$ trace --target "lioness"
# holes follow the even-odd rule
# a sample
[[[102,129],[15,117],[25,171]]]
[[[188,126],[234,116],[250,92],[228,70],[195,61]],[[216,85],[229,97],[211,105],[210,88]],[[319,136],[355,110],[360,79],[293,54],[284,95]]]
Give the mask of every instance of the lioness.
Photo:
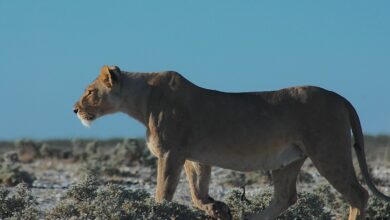
[[[321,88],[309,86],[288,88],[276,91],[241,93],[227,93],[202,88],[195,85],[176,72],[171,71],[160,73],[133,73],[121,71],[117,66],[104,66],[98,78],[90,85],[74,107],[74,111],[84,124],[88,125],[97,118],[110,113],[123,112],[138,120],[146,126],[148,147],[158,159],[156,201],[171,200],[175,191],[183,165],[189,182],[193,202],[197,207],[216,219],[231,219],[230,212],[226,204],[215,200],[208,195],[211,165],[240,171],[271,170],[274,183],[274,195],[269,207],[259,214],[248,215],[247,219],[274,219],[297,200],[296,181],[300,168],[308,156],[318,170],[344,197],[350,204],[349,219],[363,219],[369,193],[359,184],[353,168],[351,146],[351,128],[355,141],[354,148],[356,152],[361,170],[368,186],[377,197],[390,201],[390,198],[379,192],[370,179],[365,158],[363,136],[358,116],[352,105],[344,97]]]

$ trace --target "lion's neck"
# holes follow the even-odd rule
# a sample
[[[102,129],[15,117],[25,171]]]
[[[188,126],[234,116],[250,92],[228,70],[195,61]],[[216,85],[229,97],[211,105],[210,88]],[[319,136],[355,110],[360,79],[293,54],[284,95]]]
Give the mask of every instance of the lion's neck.
[[[120,110],[144,124],[146,124],[146,120],[147,102],[151,89],[147,82],[149,74],[145,73],[136,73],[122,72],[121,79],[121,103]]]

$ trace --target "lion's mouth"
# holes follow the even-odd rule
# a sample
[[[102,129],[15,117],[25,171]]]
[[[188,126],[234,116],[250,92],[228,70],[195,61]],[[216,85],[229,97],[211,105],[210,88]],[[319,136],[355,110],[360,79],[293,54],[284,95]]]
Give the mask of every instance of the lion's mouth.
[[[80,114],[80,111],[77,115],[81,122],[85,127],[90,127],[90,126],[92,122],[92,121],[97,117],[91,114]]]
[[[93,115],[89,115],[89,114],[85,116],[85,119],[91,121],[95,119],[95,116]]]

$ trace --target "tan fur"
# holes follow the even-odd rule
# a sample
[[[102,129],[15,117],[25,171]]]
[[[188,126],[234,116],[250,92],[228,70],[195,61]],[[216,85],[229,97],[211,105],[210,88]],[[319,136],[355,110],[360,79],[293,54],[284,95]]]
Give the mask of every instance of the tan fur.
[[[296,178],[305,159],[309,157],[322,175],[340,192],[351,205],[351,219],[363,219],[368,193],[358,182],[353,168],[351,150],[351,127],[357,139],[362,140],[361,128],[352,106],[342,97],[332,92],[316,87],[294,87],[271,92],[227,93],[201,88],[193,84],[176,72],[152,73],[128,73],[120,71],[118,67],[106,67],[102,68],[101,75],[88,87],[87,91],[75,105],[79,115],[90,121],[107,114],[117,112],[124,112],[146,125],[148,147],[154,155],[158,157],[158,167],[156,201],[171,200],[176,188],[181,170],[184,165],[191,191],[192,199],[195,205],[216,219],[230,219],[229,208],[223,203],[212,199],[208,194],[211,165],[241,171],[272,170],[275,189],[274,197],[269,207],[263,213],[250,215],[247,219],[274,219],[296,201]],[[95,89],[96,93],[89,94],[89,89]]]

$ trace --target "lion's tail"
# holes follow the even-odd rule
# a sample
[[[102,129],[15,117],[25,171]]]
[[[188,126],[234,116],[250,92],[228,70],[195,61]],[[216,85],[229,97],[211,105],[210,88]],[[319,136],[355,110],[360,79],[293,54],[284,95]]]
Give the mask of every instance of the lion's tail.
[[[364,147],[364,139],[362,130],[359,117],[355,109],[352,105],[348,100],[344,99],[346,104],[346,106],[349,112],[350,121],[355,143],[353,144],[358,159],[359,165],[360,168],[363,176],[368,187],[373,193],[376,197],[380,198],[388,202],[390,202],[390,197],[385,195],[379,191],[373,183],[368,170],[365,154]]]

